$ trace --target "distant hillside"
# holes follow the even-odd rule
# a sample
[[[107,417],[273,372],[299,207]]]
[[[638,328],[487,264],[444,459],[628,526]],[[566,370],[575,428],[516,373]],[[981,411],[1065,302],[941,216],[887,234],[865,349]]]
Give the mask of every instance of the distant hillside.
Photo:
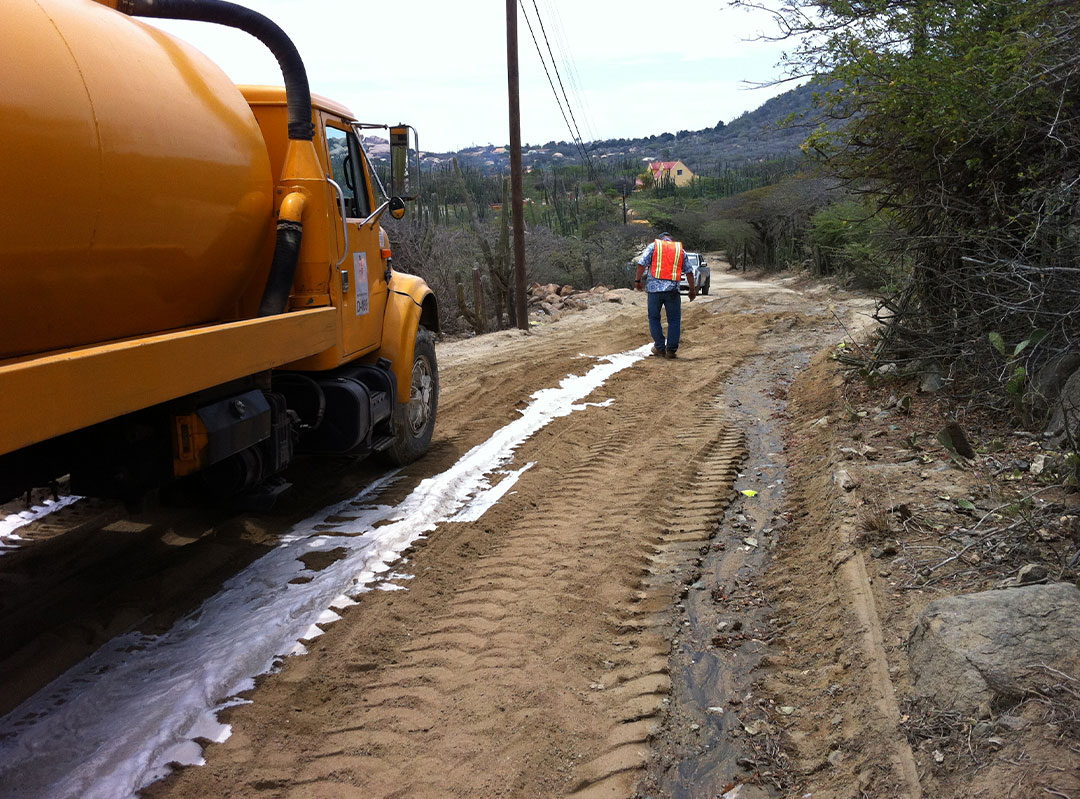
[[[757,109],[742,115],[728,124],[718,123],[716,127],[695,131],[666,132],[639,139],[612,139],[586,143],[586,148],[594,163],[599,165],[609,161],[643,163],[647,161],[680,159],[696,173],[710,173],[719,165],[736,166],[743,163],[795,155],[808,132],[806,121],[813,118],[813,95],[816,89],[807,84],[770,99]],[[509,168],[509,147],[488,145],[455,152],[424,154],[424,165],[434,166],[456,157],[462,165],[486,171],[503,171]],[[526,169],[560,165],[581,164],[581,154],[574,143],[550,141],[541,146],[526,145],[523,151],[523,164]],[[786,127],[782,124],[792,116],[803,121]]]

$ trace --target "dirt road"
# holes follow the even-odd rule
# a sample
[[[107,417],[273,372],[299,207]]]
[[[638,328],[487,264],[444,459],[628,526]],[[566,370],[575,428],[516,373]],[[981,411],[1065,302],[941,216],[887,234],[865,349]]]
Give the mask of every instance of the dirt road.
[[[709,727],[703,714],[748,680],[766,644],[729,657],[700,658],[704,642],[726,628],[699,583],[704,568],[728,575],[731,597],[746,595],[747,626],[766,611],[753,590],[773,534],[782,529],[783,454],[770,416],[778,412],[787,381],[816,351],[839,339],[864,305],[826,292],[742,280],[714,269],[711,296],[684,303],[683,342],[676,361],[647,357],[644,295],[629,293],[523,335],[513,330],[438,346],[442,382],[438,426],[432,452],[376,495],[348,502],[379,474],[371,464],[307,464],[291,476],[297,488],[284,506],[266,517],[160,510],[132,518],[113,506],[75,505],[25,529],[31,543],[0,559],[6,646],[0,672],[10,689],[5,712],[118,633],[137,629],[147,636],[167,630],[187,613],[212,618],[200,605],[318,509],[342,504],[311,528],[313,536],[370,506],[399,503],[516,421],[540,393],[618,353],[630,353],[595,390],[527,435],[491,482],[510,481],[489,507],[439,521],[422,538],[413,537],[379,588],[336,606],[305,639],[307,655],[274,660],[272,669],[217,715],[232,731],[203,733],[205,766],[181,769],[143,791],[149,797],[421,797],[632,796],[641,784],[679,796],[717,796],[737,770],[741,748],[722,737],[722,720]],[[347,557],[340,547],[306,560],[299,587]],[[36,792],[11,765],[0,780],[2,796],[50,795]],[[0,732],[0,748],[19,749],[19,725]],[[58,523],[77,527],[69,536],[56,536]],[[751,508],[740,489],[759,497]],[[90,550],[105,566],[89,566]],[[227,696],[206,696],[211,708]]]

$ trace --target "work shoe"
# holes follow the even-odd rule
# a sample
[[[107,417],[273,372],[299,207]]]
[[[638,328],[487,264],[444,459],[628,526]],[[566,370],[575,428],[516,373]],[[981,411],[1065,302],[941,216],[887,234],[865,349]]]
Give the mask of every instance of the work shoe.
[[[654,356],[665,357],[666,353],[665,349],[659,349],[654,345],[651,351],[651,355]]]
[[[677,359],[677,354],[675,350],[664,350],[664,356],[668,359]]]

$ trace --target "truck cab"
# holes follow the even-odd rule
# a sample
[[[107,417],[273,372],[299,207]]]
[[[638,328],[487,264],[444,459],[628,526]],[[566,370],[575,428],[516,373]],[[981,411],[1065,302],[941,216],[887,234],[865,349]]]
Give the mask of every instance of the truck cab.
[[[437,298],[422,279],[393,270],[391,243],[380,222],[386,213],[398,219],[418,190],[419,156],[415,133],[408,125],[364,126],[346,107],[310,92],[302,61],[284,32],[256,12],[213,0],[169,4],[144,0],[15,0],[7,14],[16,46],[0,49],[0,67],[27,78],[0,92],[0,140],[26,193],[14,220],[16,234],[0,242],[0,468],[0,502],[69,473],[74,493],[130,499],[177,480],[200,485],[216,497],[280,493],[280,475],[297,454],[378,455],[397,465],[419,458],[430,444],[437,406],[438,374],[433,341],[439,328]],[[188,44],[132,17],[173,15],[236,27],[259,38],[279,57],[285,87],[235,86],[214,63]],[[384,187],[364,148],[363,131],[381,127],[390,135],[388,187]],[[56,185],[66,185],[81,211],[73,220],[51,211]],[[56,141],[24,134],[26,130],[65,131],[63,158],[52,158]]]

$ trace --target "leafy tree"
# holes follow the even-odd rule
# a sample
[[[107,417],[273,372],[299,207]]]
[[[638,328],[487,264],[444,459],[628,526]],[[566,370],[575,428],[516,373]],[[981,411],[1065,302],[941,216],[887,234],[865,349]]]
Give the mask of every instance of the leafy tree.
[[[912,265],[912,287],[894,309],[895,346],[956,358],[985,347],[988,329],[1018,341],[1035,329],[1049,329],[1049,337],[1025,354],[1036,359],[1068,347],[1078,334],[1080,231],[1078,224],[1080,174],[1080,3],[1057,0],[785,0],[777,14],[780,33],[799,42],[786,62],[791,79],[814,77],[825,87],[820,97],[832,120],[808,139],[804,148],[851,188],[872,195],[879,207],[893,215],[906,234],[900,244]]]

